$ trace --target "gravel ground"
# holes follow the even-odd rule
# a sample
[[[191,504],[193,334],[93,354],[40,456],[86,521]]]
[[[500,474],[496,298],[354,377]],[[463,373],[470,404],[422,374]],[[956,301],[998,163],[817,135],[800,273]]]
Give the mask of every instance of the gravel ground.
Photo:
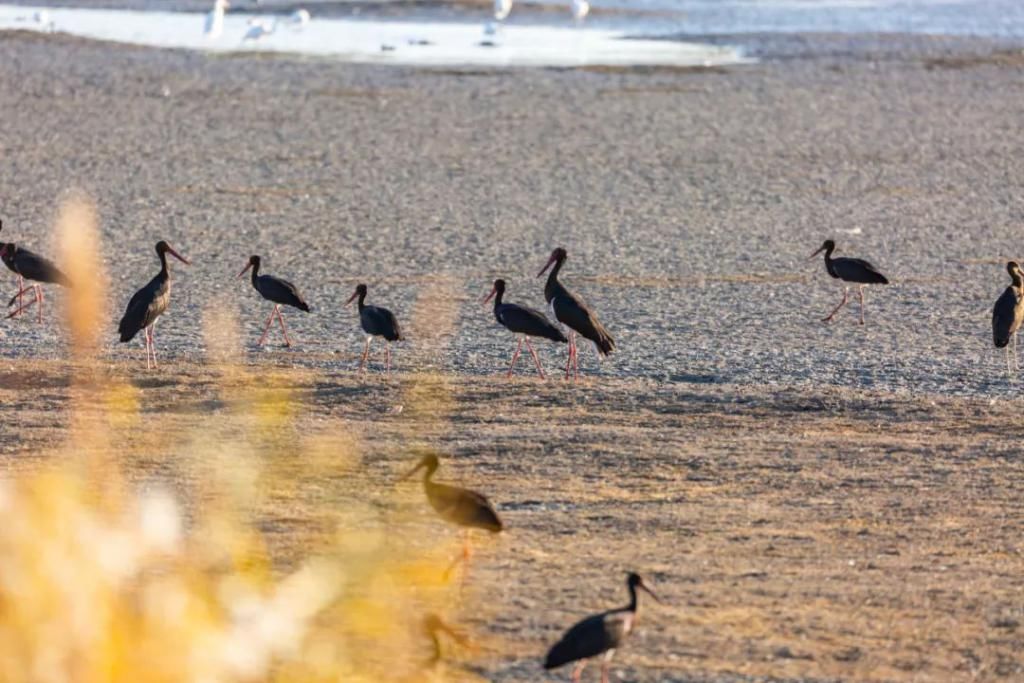
[[[1024,80],[1018,56],[990,42],[920,38],[838,37],[750,38],[765,62],[741,68],[707,71],[660,69],[479,71],[360,67],[323,61],[245,56],[219,58],[14,33],[0,37],[0,174],[6,237],[47,252],[56,202],[70,188],[82,188],[98,201],[112,285],[110,335],[129,295],[157,270],[152,244],[164,237],[195,261],[192,268],[177,268],[173,307],[159,328],[163,353],[190,358],[201,351],[198,323],[209,300],[236,302],[252,341],[268,308],[245,283],[231,280],[251,252],[263,254],[266,271],[295,280],[314,307],[314,315],[287,314],[300,344],[289,359],[350,367],[362,341],[354,312],[341,307],[357,282],[367,281],[371,299],[406,319],[419,290],[435,284],[458,305],[456,334],[450,339],[411,339],[397,351],[398,367],[480,372],[501,367],[515,343],[477,303],[498,275],[509,281],[509,299],[541,307],[543,282],[534,278],[552,248],[563,244],[571,254],[562,277],[594,306],[619,343],[617,352],[599,367],[589,346],[581,352],[588,373],[676,382],[842,386],[918,393],[1006,397],[1014,390],[990,341],[989,308],[1007,283],[1003,262],[1015,256],[1021,216],[1017,94]],[[830,326],[820,322],[842,291],[808,255],[828,236],[838,241],[840,253],[870,258],[894,283],[868,292],[868,326],[858,327],[853,308]],[[0,325],[0,353],[9,356],[61,354],[59,330],[23,321]],[[562,358],[561,349],[542,350],[551,367]]]
[[[298,483],[279,492],[281,508],[260,511],[278,562],[288,565],[318,529],[308,518],[403,471],[413,439],[435,445],[448,456],[443,478],[487,490],[515,531],[481,552],[474,587],[484,596],[455,617],[502,645],[474,668],[491,681],[537,681],[539,652],[575,617],[622,601],[621,570],[637,566],[655,578],[667,605],[651,607],[618,668],[630,681],[1013,680],[1020,677],[1020,433],[1002,360],[990,346],[989,315],[1020,233],[1019,54],[993,42],[875,36],[750,38],[763,63],[729,70],[421,70],[249,56],[223,58],[104,45],[60,37],[5,33],[0,39],[0,179],[5,235],[48,253],[57,199],[74,186],[96,197],[111,282],[106,370],[161,427],[160,435],[112,424],[111,442],[145,457],[125,461],[133,481],[167,481],[188,496],[202,470],[192,458],[216,425],[234,429],[222,390],[244,397],[267,376],[286,366],[303,404],[273,443],[348,428],[367,446],[365,476],[308,482],[303,462],[289,461]],[[619,341],[617,353],[597,366],[591,348],[580,349],[585,370],[598,377],[578,387],[526,378],[510,384],[480,376],[501,371],[515,342],[479,303],[497,275],[509,280],[510,300],[542,306],[540,268],[558,244],[570,250],[563,279],[586,296]],[[33,468],[67,433],[71,395],[60,327],[53,311],[46,326],[24,319],[0,324],[0,451],[5,469]],[[115,324],[130,293],[157,271],[152,245],[162,237],[195,261],[191,268],[175,266],[173,304],[156,335],[167,366],[146,373],[141,346],[114,343]],[[352,375],[362,343],[354,311],[341,306],[359,280],[407,324],[411,339],[397,350],[398,375],[387,383]],[[285,313],[299,344],[291,350],[252,348],[268,306],[236,275],[252,252],[305,290],[314,314]],[[894,282],[869,292],[868,326],[856,326],[855,307],[830,326],[819,321],[840,295],[819,261],[805,258],[829,236],[843,253],[871,258]],[[229,389],[203,356],[202,319],[211,299],[237,309],[248,344],[249,383]],[[563,356],[547,345],[541,351],[551,369]]]

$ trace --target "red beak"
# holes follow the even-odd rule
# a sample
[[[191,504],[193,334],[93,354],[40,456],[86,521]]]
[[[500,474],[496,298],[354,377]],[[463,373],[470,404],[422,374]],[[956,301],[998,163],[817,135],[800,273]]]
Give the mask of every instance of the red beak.
[[[496,288],[492,288],[492,290],[482,302],[482,304],[485,304],[492,299],[495,295],[497,291],[497,289]]]
[[[353,293],[349,300],[346,301],[346,306],[350,304],[357,298],[358,294],[358,289],[357,291]]]
[[[556,260],[556,259],[553,255],[547,263],[541,270],[536,277],[541,277],[546,271]]]
[[[187,265],[191,265],[189,260],[188,260],[182,256],[172,248],[169,245],[167,248],[167,252],[176,258],[183,263]]]
[[[246,267],[237,275],[236,279],[240,278],[252,267],[252,263],[251,262],[246,265]]]

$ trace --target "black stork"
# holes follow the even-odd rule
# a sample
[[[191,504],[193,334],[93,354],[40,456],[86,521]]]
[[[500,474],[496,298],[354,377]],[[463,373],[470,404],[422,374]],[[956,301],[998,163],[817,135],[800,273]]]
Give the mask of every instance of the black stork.
[[[367,335],[365,346],[360,365],[360,372],[364,369],[368,357],[371,340],[373,336],[382,336],[386,341],[386,372],[390,374],[391,358],[390,342],[395,341],[400,341],[404,339],[397,319],[390,311],[384,308],[364,304],[368,287],[364,284],[359,284],[346,304],[350,304],[358,298],[358,305],[361,327]]]
[[[66,287],[71,287],[71,281],[60,269],[49,260],[15,244],[0,242],[0,260],[14,273],[18,276],[18,285],[16,294],[9,300],[8,307],[18,301],[18,307],[6,316],[11,319],[21,313],[32,305],[37,303],[37,321],[42,323],[43,294],[39,283],[56,284]],[[31,288],[35,297],[27,303],[23,303],[23,295]],[[32,283],[27,288],[24,283],[25,279]],[[0,221],[0,230],[2,230],[2,221]]]
[[[10,318],[15,317],[34,304],[37,304],[37,321],[42,323],[43,293],[39,283],[56,284],[66,287],[71,287],[71,281],[58,267],[45,258],[18,246],[14,243],[4,243],[0,248],[0,256],[8,268],[19,275],[19,289],[9,300],[8,307],[18,301],[18,307],[6,316]],[[22,297],[29,289],[33,289],[34,297],[27,303],[22,303]],[[24,286],[24,280],[31,281],[29,286]]]
[[[574,661],[578,662],[572,673],[572,681],[578,683],[587,659],[603,654],[601,674],[602,683],[608,683],[609,665],[616,651],[622,645],[634,626],[638,607],[637,589],[645,590],[655,601],[661,602],[645,584],[641,576],[635,573],[629,573],[627,582],[630,598],[629,604],[624,607],[593,615],[579,622],[566,632],[562,637],[548,652],[544,664],[544,669],[553,669]]]
[[[469,531],[474,528],[482,529],[492,533],[500,533],[503,529],[503,524],[491,502],[484,495],[471,490],[433,482],[432,477],[440,465],[436,454],[426,454],[413,469],[400,479],[407,480],[421,469],[425,470],[423,481],[424,490],[429,503],[436,513],[445,521],[460,527],[465,531],[462,557],[455,559],[468,562],[470,553],[469,546]]]
[[[515,363],[520,354],[524,341],[533,358],[540,376],[544,380],[545,375],[538,357],[529,340],[530,336],[541,337],[565,344],[568,340],[564,334],[540,312],[534,309],[511,303],[504,303],[502,299],[507,285],[503,279],[496,279],[490,294],[483,300],[485,304],[494,296],[494,315],[498,322],[519,336],[519,342],[508,369],[507,376],[511,377]]]
[[[812,254],[811,258],[824,251],[825,266],[829,275],[846,283],[854,283],[858,285],[860,304],[860,324],[864,325],[864,295],[863,288],[865,284],[889,284],[888,279],[878,271],[876,267],[866,260],[846,257],[830,258],[835,248],[835,242],[830,239],[825,241],[821,247]],[[829,315],[824,318],[822,322],[830,322],[834,316],[848,301],[850,286],[844,284],[844,296],[840,303]]]
[[[1011,338],[1013,342],[1012,349],[1015,366],[1017,362],[1016,345],[1017,345],[1016,334],[1024,319],[1024,273],[1017,262],[1011,261],[1005,266],[1011,278],[1011,284],[1004,291],[995,303],[992,314],[992,329],[995,348],[1006,348],[1007,371],[1011,372],[1010,361],[1011,348],[1010,344]]]
[[[262,345],[273,321],[276,316],[283,334],[286,346],[292,346],[280,310],[280,305],[289,305],[308,313],[310,308],[299,292],[296,286],[289,282],[271,275],[259,275],[261,257],[257,255],[251,255],[247,264],[237,277],[241,278],[247,271],[252,270],[251,279],[252,285],[263,298],[275,304],[257,345]]]
[[[147,353],[147,369],[156,366],[156,360],[153,329],[157,319],[167,309],[170,299],[170,275],[167,257],[168,253],[189,266],[189,261],[178,253],[165,241],[162,240],[156,244],[155,249],[161,264],[161,270],[150,282],[133,295],[119,324],[120,342],[128,342],[139,332],[144,330]]]
[[[569,343],[569,357],[567,361],[565,375],[569,377],[570,364],[572,366],[574,379],[578,376],[578,361],[575,337],[576,333],[593,342],[600,355],[609,355],[615,347],[615,342],[594,313],[580,297],[562,285],[558,279],[558,275],[567,257],[567,251],[560,246],[553,251],[547,263],[538,274],[539,278],[554,264],[546,282],[544,292],[546,300],[552,308],[557,320],[570,328]]]

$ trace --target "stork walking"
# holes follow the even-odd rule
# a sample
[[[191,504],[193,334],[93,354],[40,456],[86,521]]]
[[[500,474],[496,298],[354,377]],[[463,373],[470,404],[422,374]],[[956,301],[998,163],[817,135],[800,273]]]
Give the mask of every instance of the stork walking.
[[[865,324],[865,309],[863,288],[865,284],[888,284],[889,280],[871,263],[862,259],[846,257],[832,258],[832,254],[835,249],[835,242],[829,239],[808,258],[813,258],[823,251],[826,269],[829,275],[844,282],[857,284],[860,302],[860,324]],[[834,316],[848,301],[850,285],[844,283],[844,294],[840,303],[829,315],[824,318],[822,322],[830,322]]]
[[[244,269],[239,273],[236,279],[242,277],[251,269],[251,284],[263,298],[274,303],[273,310],[268,318],[262,334],[257,345],[263,344],[275,317],[279,322],[286,346],[290,347],[291,343],[280,309],[280,305],[288,305],[309,313],[310,308],[299,292],[296,286],[289,282],[271,275],[260,275],[261,256],[251,255]]]
[[[610,663],[617,649],[621,647],[627,637],[634,627],[638,608],[638,589],[645,591],[656,601],[660,602],[656,595],[648,588],[639,574],[630,573],[627,580],[630,602],[624,607],[593,615],[579,622],[566,632],[562,637],[548,652],[544,664],[544,669],[553,669],[570,662],[578,662],[572,673],[572,682],[578,683],[586,662],[590,658],[603,655],[601,667],[601,683],[608,683]]]
[[[55,284],[65,287],[71,287],[71,281],[52,261],[10,242],[0,242],[0,258],[7,267],[18,276],[18,289],[8,302],[8,308],[17,302],[17,307],[5,317],[12,318],[20,314],[34,304],[37,306],[37,321],[42,324],[43,316],[43,293],[40,283]],[[31,289],[34,297],[25,304],[23,297]],[[26,279],[30,284],[25,284]]]
[[[1011,373],[1010,357],[1012,352],[1014,367],[1019,371],[1019,365],[1017,357],[1017,332],[1024,321],[1024,272],[1016,261],[1007,262],[1006,268],[1011,278],[1011,283],[997,300],[993,308],[992,317],[992,329],[995,348],[1006,348],[1007,372]]]
[[[570,328],[569,341],[569,356],[566,363],[565,376],[568,380],[571,367],[574,379],[578,377],[578,357],[575,339],[576,333],[593,342],[599,355],[608,355],[615,349],[615,342],[594,313],[580,297],[561,284],[557,277],[567,258],[567,251],[560,246],[553,251],[547,263],[538,274],[539,278],[554,264],[545,284],[544,295],[558,321]]]
[[[483,494],[467,489],[433,482],[432,478],[439,466],[439,460],[435,454],[427,454],[421,458],[418,464],[400,480],[408,480],[420,470],[424,470],[423,485],[427,500],[438,516],[447,522],[460,527],[464,530],[463,553],[449,568],[448,574],[460,560],[468,564],[470,555],[469,532],[473,528],[485,530],[493,534],[501,532],[504,526],[493,505]]]
[[[398,321],[392,312],[381,307],[366,305],[367,286],[363,284],[358,284],[355,291],[346,304],[350,304],[358,298],[358,307],[361,327],[367,335],[364,350],[360,364],[360,371],[364,370],[368,358],[370,343],[373,336],[382,336],[386,342],[386,356],[385,371],[390,375],[391,361],[391,354],[390,343],[394,341],[400,341],[404,339]]]
[[[525,343],[534,360],[541,379],[545,376],[540,360],[529,340],[530,336],[545,338],[557,342],[565,343],[569,341],[564,334],[539,311],[523,306],[502,301],[506,286],[504,279],[496,279],[489,295],[482,301],[485,305],[493,296],[494,300],[494,315],[497,321],[520,338],[508,369],[507,376],[511,377],[516,362]]]
[[[134,338],[138,332],[144,331],[147,356],[147,369],[157,366],[154,337],[154,329],[157,319],[167,310],[170,300],[170,274],[167,253],[189,266],[189,261],[178,253],[166,241],[162,240],[156,244],[155,249],[161,264],[161,269],[148,284],[141,288],[131,298],[118,327],[121,343],[127,342]]]

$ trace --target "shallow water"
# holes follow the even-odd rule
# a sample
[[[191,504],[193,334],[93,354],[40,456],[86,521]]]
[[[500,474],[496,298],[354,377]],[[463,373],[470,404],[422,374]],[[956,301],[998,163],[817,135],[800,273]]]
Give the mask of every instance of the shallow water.
[[[214,38],[204,34],[205,13],[59,8],[0,6],[0,28],[64,32],[82,37],[165,48],[183,48],[216,52],[251,51],[279,52],[329,57],[350,62],[438,66],[451,65],[507,66],[669,65],[682,66],[734,64],[745,61],[737,49],[673,41],[625,39],[624,32],[560,26],[507,26],[485,35],[483,24],[463,23],[419,23],[318,19],[300,27],[285,18],[265,18],[271,33],[250,40],[252,15],[227,13],[222,34]]]

